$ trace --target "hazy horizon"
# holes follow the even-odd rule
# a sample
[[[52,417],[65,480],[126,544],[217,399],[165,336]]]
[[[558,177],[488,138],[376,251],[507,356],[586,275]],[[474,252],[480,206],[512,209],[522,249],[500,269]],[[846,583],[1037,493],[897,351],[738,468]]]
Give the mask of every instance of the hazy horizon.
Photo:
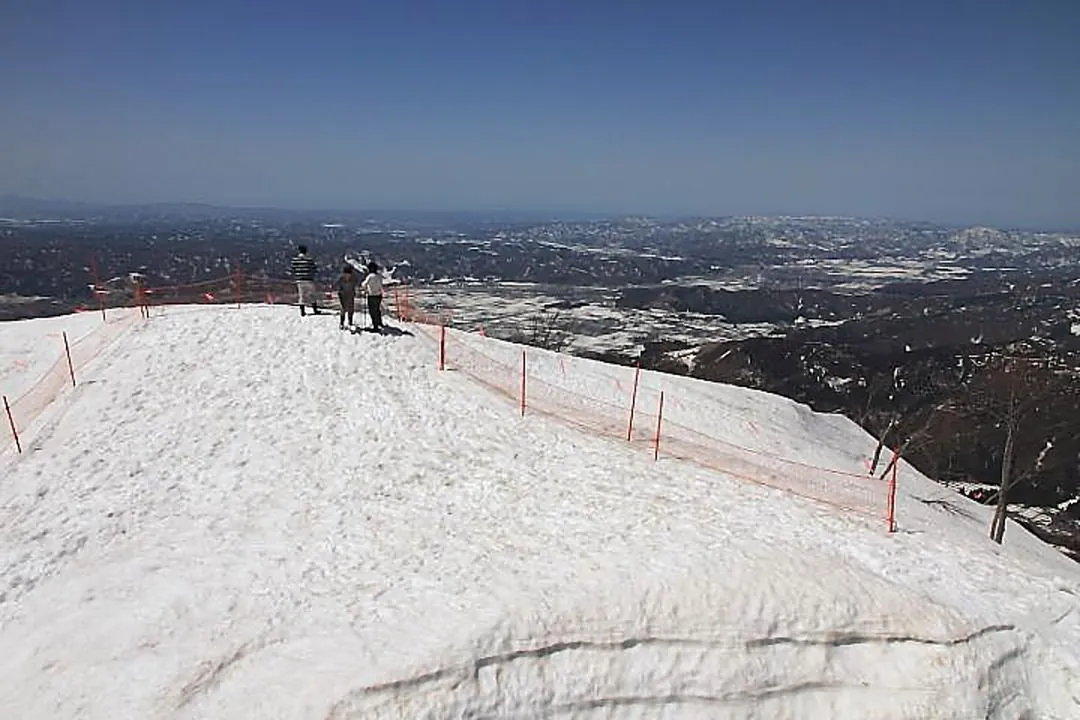
[[[870,4],[848,0],[766,0],[750,5],[692,0],[642,6],[608,0],[586,3],[477,0],[291,4],[278,0],[192,1],[176,7],[151,7],[120,0],[50,5],[16,0],[0,30],[0,63],[19,70],[0,77],[6,107],[0,118],[0,194],[111,204],[198,203],[237,207],[435,212],[496,212],[669,217],[751,215],[883,217],[945,224],[1035,228],[1080,228],[1080,139],[1080,43],[1080,4],[1036,0],[1020,5],[1002,0]]]
[[[101,202],[59,197],[33,197],[9,193],[0,193],[0,201],[9,200],[48,204],[85,206],[89,208],[136,209],[143,207],[200,207],[247,212],[265,211],[303,214],[352,215],[368,213],[383,215],[460,215],[492,218],[502,215],[533,221],[594,221],[642,218],[663,222],[684,220],[758,217],[774,219],[786,218],[827,220],[836,219],[892,222],[916,225],[923,224],[958,229],[982,227],[1007,231],[1066,233],[1080,233],[1080,222],[1075,226],[1010,225],[982,222],[977,219],[965,222],[938,221],[926,218],[815,213],[804,214],[790,213],[745,214],[741,213],[686,214],[668,213],[649,213],[629,211],[578,211],[508,208],[476,208],[340,207],[266,205],[235,205],[202,201],[170,200],[143,202]],[[0,204],[0,220],[4,208]]]

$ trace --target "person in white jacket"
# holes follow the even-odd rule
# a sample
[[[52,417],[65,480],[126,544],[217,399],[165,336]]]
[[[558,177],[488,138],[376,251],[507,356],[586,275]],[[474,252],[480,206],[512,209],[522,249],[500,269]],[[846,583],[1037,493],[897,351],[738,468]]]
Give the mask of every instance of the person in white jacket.
[[[372,260],[367,267],[368,273],[361,284],[361,288],[367,297],[368,310],[372,323],[373,331],[381,333],[383,329],[381,307],[383,288],[383,282],[379,266]]]

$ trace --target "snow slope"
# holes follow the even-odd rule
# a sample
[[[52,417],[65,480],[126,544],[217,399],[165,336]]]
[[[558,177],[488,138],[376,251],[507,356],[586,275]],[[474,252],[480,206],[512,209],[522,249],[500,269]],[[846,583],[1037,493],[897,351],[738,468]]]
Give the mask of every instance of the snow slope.
[[[518,417],[514,406],[459,373],[436,371],[434,345],[420,334],[389,336],[339,334],[334,316],[300,318],[290,307],[156,309],[153,319],[133,326],[26,433],[27,453],[0,455],[0,718],[446,718],[451,717],[1080,718],[1080,568],[1011,524],[1003,548],[985,540],[986,510],[904,468],[898,505],[900,531],[890,536],[879,523],[675,460],[661,459],[541,416]],[[855,425],[761,392],[644,373],[644,396],[662,387],[699,421],[739,442],[842,468],[857,465],[874,445]],[[600,392],[625,378],[626,369],[568,358],[571,378]],[[8,364],[12,337],[49,336],[56,320],[0,324],[0,363]],[[512,358],[521,348],[481,338],[467,339]]]
[[[62,333],[67,331],[69,343],[74,344],[102,327],[102,319],[98,313],[89,312],[65,316],[43,318],[30,321],[7,322],[0,325],[0,389],[12,402],[30,388],[64,353]]]

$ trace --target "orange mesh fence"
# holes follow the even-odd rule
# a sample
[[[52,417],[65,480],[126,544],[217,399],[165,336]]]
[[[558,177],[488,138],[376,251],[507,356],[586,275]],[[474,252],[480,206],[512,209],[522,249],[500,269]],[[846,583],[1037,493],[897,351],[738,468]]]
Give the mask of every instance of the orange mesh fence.
[[[660,453],[687,460],[740,478],[786,491],[804,497],[820,501],[874,518],[886,519],[888,504],[888,483],[872,476],[816,466],[786,458],[753,451],[682,425],[663,421],[660,442]],[[635,431],[635,439],[639,442],[654,442],[654,437],[648,426],[656,423],[655,415],[646,412],[641,432]]]
[[[451,320],[451,313],[443,311],[433,311],[427,310],[417,303],[417,293],[414,288],[405,284],[389,287],[389,296],[391,304],[391,313],[401,321],[423,324],[437,327],[447,325]]]
[[[297,300],[297,283],[293,280],[235,273],[231,275],[192,283],[167,286],[148,286],[134,290],[128,299],[114,297],[106,306],[127,305],[156,305],[187,304],[196,305],[242,303],[295,304]],[[438,325],[450,322],[451,313],[425,310],[414,302],[416,290],[407,284],[387,285],[384,291],[384,301],[387,315],[402,321]],[[338,307],[337,290],[332,283],[316,283],[321,303],[327,307]],[[97,307],[81,308],[90,311]]]
[[[19,434],[23,440],[49,406],[78,378],[81,371],[115,341],[136,319],[149,317],[150,309],[173,305],[218,305],[247,302],[262,303],[296,303],[297,288],[294,280],[237,274],[186,284],[151,286],[143,282],[134,284],[129,291],[107,291],[94,286],[92,302],[76,308],[76,312],[101,312],[104,319],[101,326],[66,346],[60,335],[42,341],[56,341],[58,351],[57,358],[35,383],[17,397],[5,397],[5,405],[0,411],[0,420],[5,427],[0,428],[0,454],[19,449]],[[400,294],[401,300],[394,308],[404,319],[442,322],[446,316],[412,309],[408,299],[411,291],[407,289]],[[337,294],[328,284],[320,288],[322,304],[329,308],[337,306]],[[485,366],[482,375],[489,378],[498,376],[497,363]],[[505,387],[489,381],[491,388],[510,394],[509,380]],[[513,370],[507,368],[507,379]]]
[[[70,359],[60,336],[49,337],[48,341],[56,343],[59,354],[56,360],[39,378],[32,386],[15,399],[9,398],[5,412],[10,412],[10,416],[3,419],[4,428],[0,435],[0,454],[17,449],[16,433],[23,434],[32,429],[42,414],[65,390],[72,387],[74,377],[77,381],[82,371],[130,328],[138,316],[133,310],[111,311],[106,320],[97,328],[69,345]]]
[[[625,437],[628,418],[628,406],[620,406],[614,403],[587,396],[527,374],[525,402],[527,412],[537,412],[557,418],[583,429],[614,437]]]
[[[135,284],[131,288],[123,290],[110,289],[95,284],[92,290],[92,300],[76,309],[76,311],[98,311],[121,307],[139,306],[143,307],[176,304],[192,304],[196,305],[242,303],[294,304],[297,299],[297,286],[295,280],[288,278],[276,278],[259,275],[251,275],[238,271],[224,276],[188,283],[168,285]],[[337,295],[332,283],[317,283],[317,288],[322,302],[329,306],[337,303]]]
[[[198,299],[212,301],[225,296],[234,294],[232,278],[218,278],[209,280],[192,283],[168,286],[148,286],[145,290],[145,294],[148,301],[154,303],[182,300],[193,300]]]
[[[286,279],[255,276],[243,276],[240,295],[243,302],[251,302],[271,304],[294,304],[298,298],[296,282],[290,279]],[[323,298],[330,301],[331,297],[336,298],[336,294],[330,292],[328,285],[323,291]]]
[[[673,405],[679,409],[677,423],[658,413],[659,387],[637,388],[634,368],[627,368],[624,380],[577,362],[568,362],[564,355],[536,349],[522,351],[522,347],[424,322],[432,315],[416,308],[415,295],[399,305],[408,309],[405,319],[418,318],[417,330],[439,347],[441,365],[447,369],[459,371],[511,401],[515,407],[556,418],[565,423],[599,435],[630,441],[632,447],[659,451],[659,455],[681,459],[748,482],[771,487],[876,520],[887,521],[891,531],[894,484],[862,472],[857,468],[843,469],[824,467],[776,453],[741,445],[692,426],[694,417],[704,417],[706,408],[701,399],[679,399],[666,389],[669,416]]]
[[[230,275],[190,283],[170,285],[137,285],[126,291],[94,290],[92,302],[75,308],[75,312],[103,311],[119,307],[140,307],[147,315],[150,308],[171,305],[221,305],[247,303],[296,304],[298,296],[296,280],[253,275],[236,272]],[[405,286],[391,286],[387,291],[389,313],[403,320],[436,324],[449,322],[449,313],[430,313],[414,307],[410,301],[412,289]],[[336,289],[332,283],[316,283],[320,306],[333,309],[339,305]]]
[[[191,283],[171,285],[148,285],[134,289],[129,295],[118,297],[116,293],[111,305],[145,305],[192,304],[197,305],[243,303],[291,304],[297,301],[297,286],[294,280],[238,273]],[[329,283],[316,283],[322,301],[328,305],[336,301],[336,293]]]
[[[293,302],[296,298],[296,282],[289,280],[235,274],[193,283],[166,286],[150,286],[138,282],[128,291],[106,291],[95,286],[92,291],[93,299],[89,304],[75,308],[76,312],[102,312],[102,325],[64,348],[60,335],[55,338],[59,352],[58,357],[31,387],[15,398],[5,397],[0,435],[0,453],[21,449],[18,436],[31,430],[45,411],[79,376],[80,372],[114,342],[136,319],[149,317],[149,309],[172,305],[216,305],[246,302]],[[326,290],[322,293],[328,303],[337,295]]]
[[[485,353],[478,350],[447,333],[446,346],[447,368],[464,371],[473,378],[490,389],[508,398],[515,400],[520,400],[520,368],[510,363],[496,359]]]
[[[176,305],[202,305],[255,303],[278,304],[295,304],[298,298],[297,285],[295,280],[235,273],[228,276],[187,284],[167,286],[148,286],[133,295],[132,303],[149,306]],[[320,305],[329,308],[337,307],[337,294],[329,283],[316,284]]]
[[[524,414],[540,413],[594,434],[616,438],[659,454],[684,460],[743,480],[778,489],[876,519],[887,519],[892,530],[895,484],[859,472],[825,467],[740,445],[691,426],[695,418],[716,410],[691,399],[678,399],[656,387],[639,388],[636,370],[627,367],[623,380],[557,353],[531,349],[446,328],[448,314],[423,310],[412,287],[398,286],[390,288],[391,312],[414,327],[438,347],[440,367],[460,372],[510,401]],[[295,284],[290,280],[238,276],[163,288],[141,288],[132,301],[141,306],[174,303],[267,302],[295,299]],[[37,383],[10,405],[12,417],[20,427],[29,427],[72,380],[67,359],[63,354]],[[71,345],[71,359],[76,373],[101,354],[137,316],[132,312],[114,313],[102,327]],[[12,435],[0,433],[0,452],[14,446]],[[669,416],[663,416],[663,396],[668,394]]]

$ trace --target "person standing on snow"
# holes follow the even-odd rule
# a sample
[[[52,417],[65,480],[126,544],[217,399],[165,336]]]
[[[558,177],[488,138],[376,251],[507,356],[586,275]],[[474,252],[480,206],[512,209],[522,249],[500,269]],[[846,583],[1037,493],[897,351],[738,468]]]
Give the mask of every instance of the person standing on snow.
[[[355,305],[355,298],[358,282],[351,265],[346,264],[343,268],[337,283],[337,291],[340,304],[339,321],[339,328],[344,329],[347,317],[349,327],[353,326],[353,320]]]
[[[316,266],[314,260],[310,257],[306,246],[300,244],[297,255],[293,257],[291,264],[291,270],[297,284],[298,300],[301,316],[305,316],[305,305],[311,305],[315,315],[319,314],[315,280]]]
[[[372,260],[367,267],[368,273],[364,279],[361,286],[367,298],[368,309],[374,331],[381,333],[383,329],[381,310],[381,305],[383,288],[382,277],[379,271],[379,266]]]

